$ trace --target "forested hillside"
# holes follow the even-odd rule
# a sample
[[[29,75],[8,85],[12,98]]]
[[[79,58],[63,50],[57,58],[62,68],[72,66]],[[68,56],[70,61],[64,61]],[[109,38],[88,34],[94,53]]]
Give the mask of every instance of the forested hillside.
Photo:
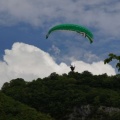
[[[53,73],[48,77],[42,79],[38,78],[37,80],[33,80],[32,82],[27,82],[23,79],[19,78],[18,79],[12,80],[8,83],[5,83],[2,88],[1,91],[2,92],[8,96],[12,97],[13,99],[25,104],[35,109],[39,112],[46,113],[44,114],[48,114],[51,116],[56,120],[106,120],[104,119],[111,120],[119,120],[120,116],[120,79],[118,75],[112,76],[107,76],[107,74],[99,75],[92,75],[90,72],[86,71],[82,72],[84,73],[70,72],[67,74],[59,75],[55,73]],[[43,120],[45,119],[41,119],[39,120]]]
[[[11,98],[0,92],[0,120],[54,120],[49,116],[36,111],[34,108],[31,108],[26,105],[23,104],[19,102],[14,100]]]

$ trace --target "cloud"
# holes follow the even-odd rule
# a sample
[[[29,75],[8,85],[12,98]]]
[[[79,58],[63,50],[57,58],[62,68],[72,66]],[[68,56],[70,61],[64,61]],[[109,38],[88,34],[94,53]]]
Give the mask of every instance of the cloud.
[[[49,54],[38,48],[34,46],[22,43],[18,43],[18,42],[13,44],[12,49],[8,50],[8,49],[5,50],[5,54],[3,60],[4,61],[0,61],[0,87],[6,82],[16,78],[22,78],[26,80],[26,81],[30,81],[34,79],[47,77],[48,76],[52,73],[55,72],[59,74],[68,73],[70,70],[69,66],[64,63],[57,64],[54,60]],[[82,61],[75,61],[72,63],[74,63],[76,67],[76,71],[81,72],[87,70],[94,74],[101,74],[106,73],[109,75],[114,75],[115,73],[114,67],[113,69],[112,66],[108,65],[104,65],[104,64],[102,61],[98,62],[94,62],[91,64],[86,63]]]
[[[76,61],[71,64],[74,64],[76,65],[76,71],[81,73],[82,72],[87,70],[88,71],[89,71],[95,75],[103,74],[107,72],[108,75],[114,75],[115,74],[115,70],[111,67],[113,66],[107,65],[108,66],[104,65],[104,62],[103,61],[95,62],[94,62],[90,64],[86,63],[82,61]]]
[[[52,45],[52,47],[48,50],[51,52],[56,55],[60,54],[60,49],[54,45]]]
[[[119,0],[90,0],[92,1],[86,0],[41,0],[43,1],[37,0],[0,0],[0,24],[8,25],[11,24],[22,22],[37,26],[43,26],[47,25],[48,27],[48,22],[50,27],[52,23],[54,20],[54,24],[57,23],[65,22],[82,24],[91,27],[93,27],[103,34],[110,35],[119,36],[120,26],[120,21],[119,23],[120,15],[120,4]]]

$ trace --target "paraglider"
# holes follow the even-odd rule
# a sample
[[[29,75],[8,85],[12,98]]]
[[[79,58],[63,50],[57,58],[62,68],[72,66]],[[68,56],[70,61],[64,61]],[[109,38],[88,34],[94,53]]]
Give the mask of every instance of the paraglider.
[[[93,34],[90,32],[92,31],[90,31],[86,28],[82,26],[75,24],[58,24],[60,25],[56,25],[51,28],[48,32],[46,36],[46,40],[48,38],[51,33],[57,30],[65,30],[74,31],[78,33],[87,38],[88,38],[88,39],[90,42],[91,44],[93,41]]]

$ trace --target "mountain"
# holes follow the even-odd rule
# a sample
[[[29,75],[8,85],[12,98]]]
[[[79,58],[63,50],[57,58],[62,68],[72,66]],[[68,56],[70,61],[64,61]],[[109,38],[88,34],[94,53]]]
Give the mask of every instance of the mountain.
[[[30,82],[26,82],[24,79],[20,78],[15,79],[5,83],[2,88],[1,91],[2,92],[8,96],[12,97],[13,99],[18,101],[31,107],[38,111],[49,115],[56,120],[106,120],[104,119],[111,120],[119,120],[120,116],[120,79],[119,75],[112,76],[108,76],[107,74],[98,75],[94,75],[87,71],[82,72],[84,73],[70,72],[67,74],[59,75],[55,73],[53,73],[49,76],[44,78],[43,79],[39,78]]]

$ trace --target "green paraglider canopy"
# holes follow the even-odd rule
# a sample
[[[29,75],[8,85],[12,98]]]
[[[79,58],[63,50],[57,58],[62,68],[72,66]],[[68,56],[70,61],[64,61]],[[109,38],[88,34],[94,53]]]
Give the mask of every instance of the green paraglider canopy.
[[[46,40],[52,32],[58,30],[65,30],[74,31],[81,34],[83,36],[87,38],[88,38],[88,39],[90,42],[91,44],[93,41],[93,34],[86,28],[80,25],[74,24],[58,24],[60,25],[56,25],[51,28],[48,32],[46,36]]]

